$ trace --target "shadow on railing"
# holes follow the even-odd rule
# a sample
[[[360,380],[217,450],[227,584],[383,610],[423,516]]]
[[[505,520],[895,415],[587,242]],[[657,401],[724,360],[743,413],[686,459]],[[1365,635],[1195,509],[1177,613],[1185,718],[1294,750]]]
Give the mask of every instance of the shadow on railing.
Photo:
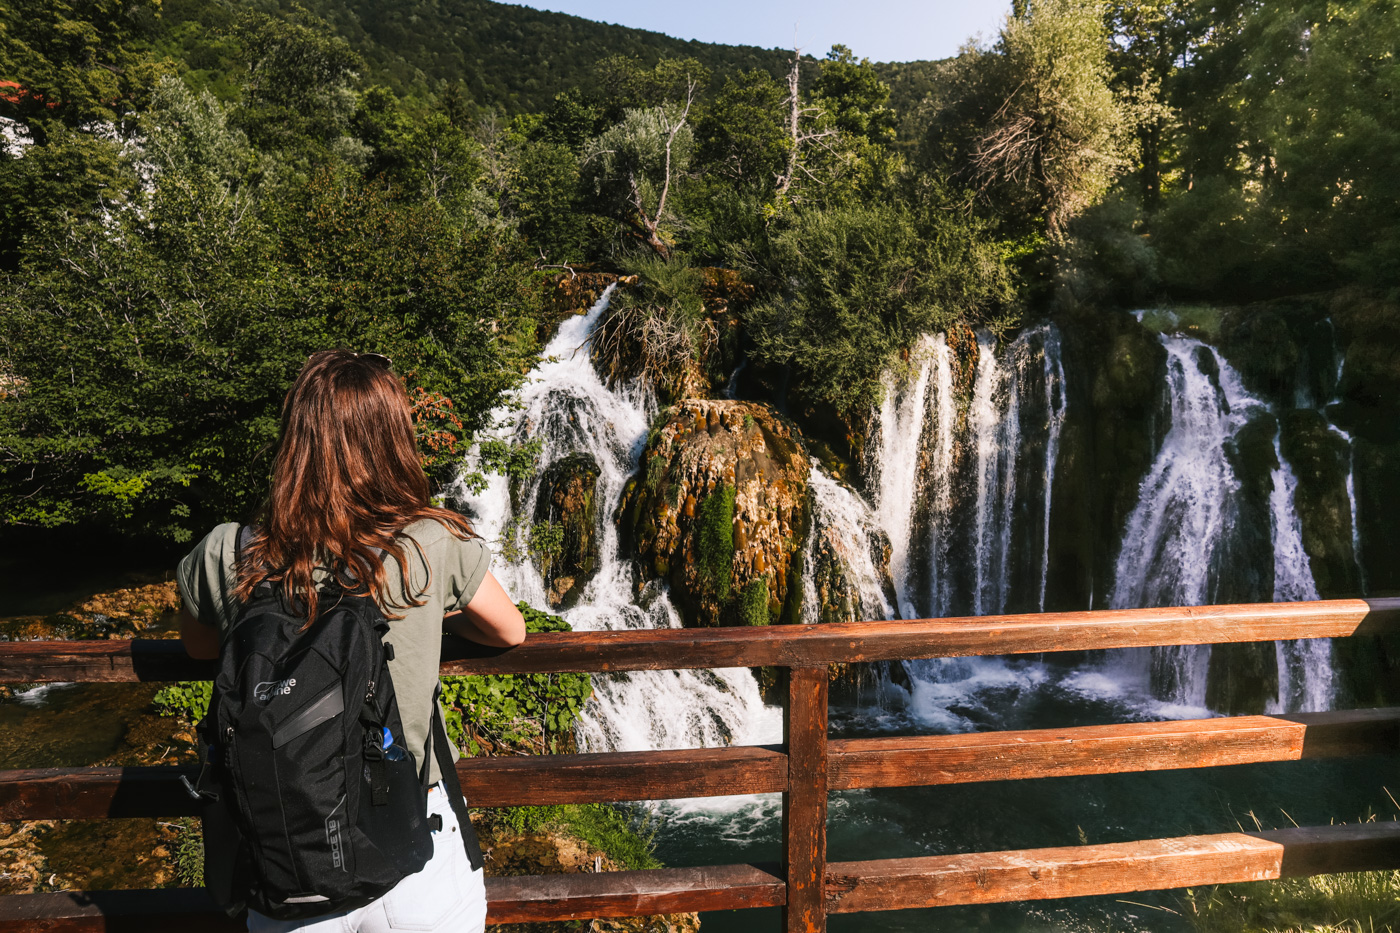
[[[488,879],[489,923],[503,923],[783,906],[785,931],[823,931],[827,914],[1108,894],[1347,871],[1400,868],[1400,822],[1182,837],[1109,844],[828,864],[825,837],[828,791],[1205,767],[1400,752],[1400,708],[952,735],[829,740],[827,725],[827,666],[834,663],[1350,636],[1400,631],[1400,598],[1300,603],[1083,612],[934,620],[734,629],[662,630],[540,634],[510,651],[475,650],[456,640],[444,641],[443,674],[518,673],[776,666],[788,672],[783,745],[463,760],[458,766],[463,788],[473,806],[540,805],[782,792],[784,863],[780,866],[739,865]],[[0,820],[173,816],[193,813],[193,803],[179,786],[184,767],[25,769],[0,773]],[[0,931],[242,929],[216,911],[202,891],[158,890],[0,896]],[[164,681],[209,678],[212,666],[187,659],[176,642],[0,642],[0,683]]]

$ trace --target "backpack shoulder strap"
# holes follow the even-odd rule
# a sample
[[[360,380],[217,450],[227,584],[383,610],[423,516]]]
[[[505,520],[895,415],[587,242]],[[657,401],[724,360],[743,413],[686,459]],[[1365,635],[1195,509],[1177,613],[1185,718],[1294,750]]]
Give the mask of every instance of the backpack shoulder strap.
[[[433,697],[432,724],[429,739],[432,755],[439,767],[443,788],[459,824],[463,843],[472,869],[477,870],[483,868],[484,860],[470,817],[457,775],[455,762],[449,749],[453,748],[446,734],[444,720],[439,701],[441,690],[440,683]],[[425,781],[430,769],[426,761],[424,767]]]

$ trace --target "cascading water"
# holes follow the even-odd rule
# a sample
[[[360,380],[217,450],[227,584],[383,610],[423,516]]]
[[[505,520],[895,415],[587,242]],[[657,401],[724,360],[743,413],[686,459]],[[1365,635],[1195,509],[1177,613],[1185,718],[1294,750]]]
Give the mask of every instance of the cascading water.
[[[1303,543],[1301,522],[1294,505],[1298,478],[1283,457],[1279,436],[1275,434],[1274,448],[1278,464],[1271,477],[1270,512],[1272,541],[1274,550],[1274,581],[1273,600],[1278,601],[1316,600],[1320,598]],[[1319,711],[1329,708],[1333,693],[1332,656],[1330,639],[1313,639],[1276,643],[1280,693],[1270,707],[1270,712]]]
[[[880,525],[888,536],[891,546],[890,567],[901,617],[914,618],[918,614],[911,594],[911,533],[916,505],[919,498],[920,473],[919,466],[920,442],[925,425],[930,376],[935,366],[933,339],[925,337],[916,349],[914,356],[918,363],[917,375],[904,386],[899,386],[892,374],[887,374],[884,381],[884,396],[878,416],[879,440],[876,450],[876,468],[882,481],[876,485],[875,506]]]
[[[827,549],[840,561],[850,599],[846,621],[895,618],[895,610],[886,596],[883,578],[876,561],[876,555],[884,548],[885,538],[870,507],[852,490],[828,476],[814,458],[809,478],[809,490],[812,497],[812,521],[804,556],[805,566],[811,568],[819,559],[819,549]],[[809,571],[804,585],[802,623],[819,622],[821,612],[816,586]]]
[[[517,444],[540,440],[540,468],[518,494],[519,508],[512,508],[507,478],[489,473],[485,489],[474,492],[459,482],[455,495],[484,538],[508,544],[493,562],[493,572],[514,597],[542,607],[548,603],[545,582],[527,553],[528,530],[545,466],[580,451],[594,457],[600,470],[595,494],[599,517],[614,515],[628,476],[636,470],[655,405],[650,395],[637,384],[609,389],[594,367],[585,343],[608,305],[612,286],[586,315],[567,319],[544,351],[545,359],[509,404],[492,414],[501,437]],[[779,711],[764,707],[756,682],[747,668],[712,671],[638,672],[594,677],[594,695],[584,711],[577,732],[580,748],[591,751],[656,749],[775,742],[781,737]],[[620,552],[618,531],[612,521],[600,519],[598,568],[575,606],[562,614],[576,631],[679,627],[679,618],[664,587],[655,583],[634,599],[631,568]],[[467,462],[468,472],[477,468],[481,459],[475,451]]]
[[[1239,376],[1214,348],[1190,337],[1161,336],[1166,352],[1171,425],[1154,462],[1140,488],[1138,501],[1127,521],[1116,565],[1111,607],[1197,605],[1215,603],[1223,580],[1240,569],[1228,566],[1227,547],[1239,533],[1241,483],[1227,453],[1239,430],[1268,407],[1245,390]],[[1302,540],[1301,524],[1294,500],[1298,480],[1283,457],[1277,432],[1273,444],[1277,465],[1271,473],[1268,508],[1273,559],[1273,591],[1252,596],[1283,601],[1318,599],[1318,593]],[[1332,698],[1331,649],[1326,639],[1278,644],[1279,694],[1269,705],[1277,711],[1327,708]],[[1145,659],[1152,690],[1159,698],[1191,708],[1205,707],[1210,651],[1209,646],[1178,646],[1133,653]]]
[[[1017,347],[1013,346],[1010,368],[1003,366],[997,356],[995,342],[991,334],[978,334],[979,356],[973,397],[969,413],[969,426],[975,446],[976,482],[975,530],[973,543],[975,558],[972,609],[974,615],[1001,613],[1005,608],[1010,581],[1009,558],[1016,478],[1015,463],[1019,448],[1019,394],[1016,378]]]
[[[1051,509],[1055,470],[1059,452],[1059,442],[1068,405],[1065,389],[1065,377],[1058,330],[1050,326],[1045,335],[1043,357],[1046,406],[1048,416],[1048,428],[1045,452],[1042,559],[1038,605],[1040,611],[1045,611],[1049,577]]]
[[[1221,571],[1216,558],[1235,519],[1234,499],[1240,485],[1225,452],[1227,444],[1261,402],[1246,393],[1237,375],[1213,348],[1190,337],[1162,336],[1168,354],[1167,369],[1171,425],[1152,466],[1141,485],[1137,504],[1128,519],[1116,565],[1110,604],[1112,608],[1206,604],[1210,602]]]

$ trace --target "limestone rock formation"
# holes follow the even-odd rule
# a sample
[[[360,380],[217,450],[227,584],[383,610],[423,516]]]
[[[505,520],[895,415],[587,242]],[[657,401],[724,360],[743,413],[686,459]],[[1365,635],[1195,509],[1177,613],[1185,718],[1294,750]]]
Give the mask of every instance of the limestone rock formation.
[[[666,578],[688,625],[767,624],[796,616],[799,588],[794,586],[793,562],[806,538],[808,457],[794,428],[763,405],[727,400],[686,400],[665,413],[648,442],[640,477],[632,482],[622,503],[621,518],[641,559],[644,576]]]
[[[595,495],[600,469],[594,458],[586,453],[577,453],[550,464],[542,477],[535,507],[534,520],[536,528],[545,527],[551,532],[549,546],[536,555],[546,584],[551,608],[567,608],[573,604],[597,568],[598,549]]]

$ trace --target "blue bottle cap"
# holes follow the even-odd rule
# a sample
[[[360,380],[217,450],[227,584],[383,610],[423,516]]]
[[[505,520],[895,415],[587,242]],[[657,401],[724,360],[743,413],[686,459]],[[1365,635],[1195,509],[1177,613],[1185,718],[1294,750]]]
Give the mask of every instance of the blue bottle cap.
[[[382,728],[382,747],[387,750],[393,743],[393,737],[389,728],[386,726]]]

